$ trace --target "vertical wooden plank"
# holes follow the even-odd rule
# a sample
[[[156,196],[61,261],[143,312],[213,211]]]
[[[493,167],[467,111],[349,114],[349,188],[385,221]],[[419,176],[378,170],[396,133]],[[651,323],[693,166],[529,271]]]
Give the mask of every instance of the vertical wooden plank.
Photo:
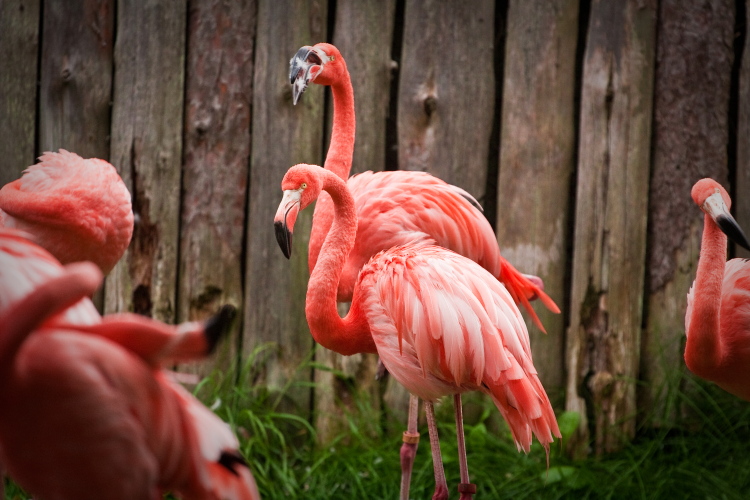
[[[571,176],[574,168],[575,128],[574,97],[578,15],[578,0],[512,0],[508,9],[497,206],[497,230],[500,247],[505,258],[521,271],[539,276],[544,280],[545,290],[562,309],[565,305],[570,213],[572,209],[570,194]],[[529,328],[534,361],[543,384],[554,403],[561,402],[564,383],[564,314],[556,315],[537,305],[535,309],[549,334],[545,335],[533,326]]]
[[[333,44],[339,49],[347,64],[355,94],[355,108],[357,127],[352,174],[368,170],[380,171],[385,169],[386,144],[386,122],[390,97],[390,82],[392,70],[391,51],[395,4],[395,0],[369,0],[365,1],[339,0],[336,4]],[[346,405],[348,411],[356,411],[351,396],[352,390],[368,394],[374,412],[380,409],[380,385],[376,380],[377,356],[368,354],[345,357],[320,347],[316,352],[316,362],[324,364],[334,370],[315,370],[315,407],[317,414],[316,424],[320,440],[324,442],[337,435],[346,423],[341,405]],[[329,110],[326,130],[330,132],[332,114]],[[342,376],[349,378],[341,384],[338,378]]]
[[[106,280],[105,311],[133,311],[172,323],[175,319],[175,296],[179,218],[182,144],[184,60],[185,56],[186,2],[182,0],[168,1],[145,0],[140,2],[118,2],[112,121],[111,159],[131,190],[136,221],[133,239],[129,249]]]
[[[296,107],[292,105],[289,78],[289,61],[299,47],[324,39],[326,28],[327,2],[323,0],[259,0],[258,7],[257,52],[255,57],[252,128],[252,143],[248,225],[246,293],[243,339],[243,351],[248,358],[259,345],[269,343],[274,347],[253,373],[254,379],[249,382],[265,384],[271,391],[279,391],[296,382],[310,383],[311,369],[299,366],[311,355],[312,341],[304,313],[304,304],[308,278],[307,247],[311,225],[311,208],[303,212],[296,222],[292,261],[287,261],[279,249],[273,231],[273,218],[281,198],[280,182],[288,168],[299,162],[322,164],[323,88],[312,85]],[[286,392],[287,400],[301,416],[309,413],[311,392],[308,388],[298,384]]]
[[[398,98],[398,119],[399,169],[427,171],[448,182],[462,187],[481,201],[486,188],[487,164],[494,111],[495,83],[493,66],[494,46],[494,1],[486,0],[472,2],[471,8],[461,2],[421,1],[406,0]]]
[[[75,152],[85,158],[94,157],[109,159],[110,108],[112,85],[114,22],[114,0],[87,0],[79,2],[47,2],[44,6],[39,117],[39,152],[64,148]]]
[[[750,27],[750,9],[746,3],[745,10],[745,22],[746,30],[739,76],[738,102],[739,106],[737,132],[737,164],[734,208],[737,221],[746,231],[750,231],[750,139],[750,89],[750,36],[747,32],[747,27]],[[736,245],[735,246],[737,257],[750,258],[750,252]]]
[[[40,0],[7,0],[0,3],[0,52],[4,55],[0,60],[0,121],[3,125],[3,132],[0,137],[0,182],[1,186],[19,177],[23,169],[34,162],[35,154],[35,139],[37,62],[39,38]]]
[[[734,25],[734,3],[730,0],[661,0],[659,8],[657,59],[655,78],[653,166],[649,198],[648,315],[643,341],[641,372],[644,383],[639,394],[639,407],[653,409],[655,423],[669,423],[675,412],[675,383],[684,367],[683,356],[686,295],[695,277],[703,218],[690,196],[691,187],[700,177],[711,177],[727,185],[728,104],[732,64],[732,45]]]
[[[584,454],[591,436],[596,454],[616,451],[635,435],[636,396],[643,308],[652,108],[656,10],[656,2],[608,0],[595,0],[591,6],[582,82],[575,227],[569,328],[567,338],[568,376],[566,408],[582,415],[579,439],[567,442]],[[593,422],[586,421],[588,414],[593,416]]]
[[[183,174],[183,199],[180,241],[180,256],[178,321],[203,320],[216,312],[221,305],[229,303],[241,310],[243,303],[243,233],[250,152],[250,133],[253,57],[256,23],[256,1],[226,2],[218,0],[200,0],[190,3],[186,85],[185,148]],[[215,367],[225,371],[234,365],[240,324],[238,320],[232,333],[233,341],[224,342],[209,363],[189,366],[190,371],[208,374]]]

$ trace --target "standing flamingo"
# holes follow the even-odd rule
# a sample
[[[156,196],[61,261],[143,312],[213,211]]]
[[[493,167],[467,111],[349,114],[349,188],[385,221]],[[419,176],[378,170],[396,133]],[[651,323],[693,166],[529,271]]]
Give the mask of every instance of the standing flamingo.
[[[164,491],[173,491],[182,498],[220,499],[231,498],[252,500],[259,498],[255,484],[241,457],[231,448],[216,450],[227,442],[237,444],[227,426],[214,426],[201,432],[212,437],[202,442],[192,423],[194,409],[166,378],[164,372],[154,369],[128,350],[99,336],[81,334],[63,327],[49,318],[94,291],[101,281],[102,273],[92,263],[79,263],[62,270],[60,275],[40,285],[1,314],[0,357],[0,442],[8,472],[25,489],[44,498],[160,498]],[[205,336],[214,337],[218,334],[207,330],[225,330],[228,325],[210,321],[204,329]],[[218,451],[217,460],[207,464],[202,455],[206,446]]]
[[[31,234],[37,243],[49,251],[63,264],[82,261],[92,261],[106,274],[113,268],[128,246],[133,232],[133,216],[130,193],[114,167],[106,161],[98,159],[84,159],[74,153],[62,149],[58,152],[47,152],[41,155],[39,163],[29,166],[20,178],[7,184],[0,189],[0,226],[17,228]]]
[[[745,235],[729,211],[731,200],[726,190],[716,181],[707,178],[699,181],[692,187],[691,196],[704,213],[704,228],[696,278],[689,292],[685,321],[687,338],[684,355],[685,363],[691,371],[700,377],[713,382],[725,390],[745,400],[750,401],[750,317],[750,261],[743,259],[732,259],[726,263],[727,235],[736,243],[750,250],[750,244]]]
[[[398,245],[420,242],[438,245],[452,250],[476,262],[504,283],[516,303],[523,304],[538,328],[544,329],[529,301],[539,297],[552,312],[559,313],[559,308],[543,291],[543,283],[538,277],[523,275],[501,256],[495,235],[478,202],[467,192],[426,173],[409,171],[381,172],[367,172],[348,178],[352,165],[356,125],[353,89],[346,63],[339,50],[331,44],[321,43],[302,47],[290,61],[290,80],[293,86],[293,101],[295,105],[310,82],[331,87],[334,108],[331,139],[324,166],[345,181],[354,198],[358,221],[356,240],[343,269],[338,288],[338,302],[350,302],[359,271],[376,253]],[[316,205],[309,245],[309,265],[311,273],[316,264],[323,241],[331,226],[334,211],[332,202],[326,193],[322,193]],[[408,498],[409,483],[419,436],[417,429],[417,400],[412,396],[409,405],[408,425],[401,451],[402,467],[402,498]]]
[[[224,462],[240,464],[237,441],[228,426],[170,377],[169,373],[160,369],[166,363],[203,357],[211,351],[233,316],[233,309],[223,308],[216,317],[205,324],[193,322],[172,326],[135,314],[122,314],[100,317],[89,299],[83,298],[43,324],[47,329],[66,332],[75,338],[71,345],[82,346],[80,351],[60,348],[60,371],[73,370],[70,365],[80,366],[82,370],[96,370],[97,362],[108,367],[107,354],[97,357],[99,352],[126,351],[128,361],[123,363],[148,367],[162,397],[171,400],[169,408],[179,403],[180,414],[152,412],[153,422],[145,421],[144,425],[165,425],[158,419],[180,417],[182,432],[190,435],[191,441],[179,447],[169,439],[160,443],[163,458],[168,458],[170,447],[177,453],[190,453],[192,466],[190,477],[196,476],[204,489],[209,486],[215,496],[204,496],[200,498],[257,498],[250,471],[239,465],[226,469]],[[0,316],[14,319],[14,308],[46,283],[57,280],[66,273],[64,268],[47,252],[23,236],[19,230],[0,228]],[[86,395],[87,386],[81,384],[81,392],[71,395],[71,404],[62,406],[71,412],[67,416],[71,422],[84,422],[87,416],[74,413],[87,411],[85,406],[76,406],[72,401],[77,397],[79,402],[94,401],[107,391],[92,383],[90,396]],[[57,362],[58,349],[53,344],[47,345],[45,333],[30,358],[43,357],[51,368]],[[56,415],[60,410],[51,411],[55,403],[54,397],[43,404],[50,405],[49,412],[40,412],[37,420],[26,420],[28,433],[34,434],[33,425],[47,426],[50,415]],[[117,406],[108,407],[106,403],[90,414],[95,418],[103,418],[102,424],[116,425]],[[40,394],[30,389],[15,397],[28,399],[17,404],[40,406]],[[16,432],[20,423],[4,410],[0,427],[6,424]],[[52,446],[48,434],[40,433],[37,445]],[[18,442],[12,445],[0,435],[0,449],[17,449]],[[9,462],[18,456],[15,452],[12,457],[0,458],[0,462],[8,463],[12,476],[14,466]],[[0,320],[0,344],[4,343],[8,333]],[[50,462],[44,466],[64,468],[62,464],[55,465]],[[64,374],[60,373],[60,384],[64,383]],[[35,476],[30,479],[32,485],[36,485]],[[65,447],[65,441],[57,441],[60,446]],[[85,363],[97,359],[93,366]],[[64,456],[55,455],[66,463]],[[103,372],[114,377],[121,375]],[[32,469],[43,471],[35,465]],[[38,338],[35,333],[29,339]]]
[[[554,436],[561,437],[553,410],[532,363],[528,333],[519,311],[508,291],[494,276],[473,261],[442,247],[421,243],[398,246],[376,254],[362,270],[354,287],[350,312],[342,319],[336,307],[336,292],[347,257],[354,245],[357,232],[357,213],[354,200],[343,180],[332,172],[312,165],[296,165],[289,170],[282,181],[284,195],[274,220],[277,239],[286,257],[290,256],[292,234],[297,215],[325,191],[331,196],[335,212],[333,221],[308,284],[305,312],[312,335],[324,347],[346,355],[363,352],[378,353],[389,372],[412,393],[425,401],[435,471],[436,487],[434,498],[447,498],[448,493],[434,419],[433,402],[444,395],[454,395],[461,475],[460,498],[470,498],[476,488],[469,480],[460,407],[460,394],[467,391],[480,391],[489,394],[508,423],[518,448],[528,451],[533,433],[547,450]]]

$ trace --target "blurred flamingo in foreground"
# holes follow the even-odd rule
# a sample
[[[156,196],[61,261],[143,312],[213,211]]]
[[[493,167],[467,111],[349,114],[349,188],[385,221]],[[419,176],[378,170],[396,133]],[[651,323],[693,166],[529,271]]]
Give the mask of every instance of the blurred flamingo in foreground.
[[[348,178],[352,166],[356,125],[353,88],[345,60],[337,48],[327,42],[300,48],[290,62],[290,80],[293,86],[293,100],[295,104],[310,82],[331,87],[334,107],[332,133],[324,167],[345,180],[354,200],[358,223],[355,243],[343,268],[338,288],[338,302],[350,302],[359,271],[378,252],[400,245],[419,242],[448,248],[476,262],[504,283],[516,303],[523,305],[539,329],[544,329],[529,301],[539,297],[549,310],[559,314],[559,308],[543,291],[541,278],[521,274],[501,256],[495,235],[478,202],[467,192],[426,173],[413,171],[367,172]],[[329,195],[322,193],[316,205],[309,245],[309,265],[311,272],[315,267],[323,241],[331,226],[334,215],[334,208]],[[412,396],[409,406],[409,421],[401,452],[402,464],[402,498],[408,498],[409,482],[419,436],[417,429],[417,400]]]
[[[228,426],[160,369],[166,362],[195,359],[208,355],[231,322],[234,309],[224,309],[206,324],[193,323],[170,326],[135,314],[119,314],[100,318],[89,298],[67,299],[69,293],[84,288],[83,294],[92,293],[98,283],[75,288],[76,280],[94,278],[63,278],[69,274],[51,255],[22,236],[18,230],[0,228],[0,315],[8,321],[29,321],[38,332],[14,330],[0,322],[0,355],[14,359],[3,363],[0,369],[11,372],[0,377],[0,404],[5,409],[0,418],[0,461],[6,464],[11,475],[28,490],[50,498],[95,498],[112,488],[123,492],[121,497],[106,495],[110,498],[153,498],[157,489],[173,489],[185,498],[258,498],[254,481],[237,450],[238,443]],[[55,311],[24,305],[39,289],[44,298],[52,294],[62,304]],[[152,488],[150,495],[136,494],[126,482],[129,477],[141,488]],[[117,477],[125,463],[129,471],[117,481],[106,472],[115,469]],[[100,271],[86,271],[88,276],[100,277]],[[71,283],[71,289],[48,283]]]
[[[533,366],[527,330],[517,307],[504,286],[492,275],[473,261],[444,248],[422,243],[399,246],[379,253],[363,268],[355,285],[349,314],[341,319],[336,308],[336,292],[342,271],[357,234],[357,215],[354,200],[345,183],[336,174],[313,165],[296,165],[289,170],[282,181],[284,195],[275,217],[276,237],[286,257],[291,253],[291,236],[298,213],[316,200],[322,191],[329,192],[335,209],[334,219],[308,284],[305,312],[312,335],[324,347],[346,355],[364,352],[377,353],[390,373],[413,394],[425,400],[435,470],[436,488],[434,498],[447,498],[448,494],[434,419],[433,402],[444,395],[454,395],[461,475],[460,498],[470,498],[476,487],[469,481],[459,395],[469,390],[488,393],[508,423],[518,448],[529,451],[533,432],[547,450],[554,437],[560,435],[552,407]]]
[[[686,364],[691,371],[700,377],[713,382],[725,390],[743,399],[750,401],[750,261],[743,259],[732,259],[726,263],[727,235],[736,243],[750,251],[750,244],[745,235],[729,211],[731,200],[725,189],[717,182],[711,179],[702,179],[693,186],[691,194],[694,201],[704,213],[704,228],[696,278],[689,292],[685,321],[687,338],[684,356]]]
[[[30,234],[38,244],[49,251],[63,264],[84,261],[92,261],[106,274],[113,268],[128,246],[133,232],[133,216],[130,193],[114,167],[106,161],[98,159],[84,159],[74,153],[62,149],[58,152],[47,152],[41,155],[39,163],[29,166],[20,178],[7,184],[0,189],[0,226],[17,228]]]

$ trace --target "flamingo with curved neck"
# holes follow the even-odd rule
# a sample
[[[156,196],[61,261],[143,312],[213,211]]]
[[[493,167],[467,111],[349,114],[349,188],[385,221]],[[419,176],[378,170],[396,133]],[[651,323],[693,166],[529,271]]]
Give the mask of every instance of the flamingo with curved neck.
[[[519,449],[529,450],[533,433],[547,450],[554,437],[560,435],[552,407],[533,366],[527,330],[517,307],[506,289],[494,276],[474,262],[449,250],[422,242],[399,246],[380,252],[362,269],[354,288],[351,308],[344,318],[339,316],[336,306],[336,294],[342,271],[357,234],[357,213],[354,200],[345,183],[334,173],[316,166],[300,164],[290,168],[282,181],[283,196],[274,220],[277,240],[286,257],[291,255],[291,240],[298,213],[316,200],[323,190],[330,195],[334,208],[334,220],[322,246],[319,260],[312,273],[308,284],[305,311],[311,333],[317,342],[338,353],[377,352],[389,372],[413,394],[425,401],[436,479],[435,498],[448,498],[433,410],[433,402],[443,396],[454,395],[461,475],[460,497],[467,500],[477,490],[468,478],[459,395],[467,391],[481,391],[490,395],[509,426]]]
[[[684,355],[685,363],[691,371],[700,377],[713,382],[727,391],[750,402],[750,311],[750,262],[745,259],[734,259],[726,261],[727,237],[750,251],[750,244],[745,235],[729,211],[731,200],[726,190],[717,182],[711,179],[702,179],[693,186],[691,194],[694,201],[704,213],[704,228],[696,278],[689,292],[685,321],[687,338]]]

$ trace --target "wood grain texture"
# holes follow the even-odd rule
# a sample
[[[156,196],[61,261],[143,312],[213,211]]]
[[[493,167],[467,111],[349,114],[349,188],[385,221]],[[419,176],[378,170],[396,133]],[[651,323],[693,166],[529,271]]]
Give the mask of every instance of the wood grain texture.
[[[286,391],[289,410],[301,415],[309,415],[311,392],[308,385],[293,385],[297,382],[310,383],[310,367],[299,366],[311,356],[312,341],[304,314],[305,296],[308,278],[307,255],[312,209],[302,212],[295,225],[294,246],[291,262],[286,260],[278,247],[273,230],[273,218],[281,198],[280,184],[284,174],[293,165],[301,162],[321,164],[323,135],[323,88],[312,85],[296,107],[292,105],[289,78],[289,61],[299,47],[325,38],[327,2],[318,0],[260,0],[258,6],[258,23],[254,77],[252,129],[252,145],[247,240],[246,293],[243,342],[243,353],[248,357],[260,344],[271,343],[273,352],[257,370],[258,378],[252,382],[265,385],[272,391],[282,391],[291,383],[292,388]]]
[[[711,177],[727,186],[728,103],[732,65],[732,44],[734,28],[734,3],[729,0],[690,1],[662,0],[659,6],[655,84],[653,161],[649,198],[648,307],[649,315],[644,333],[641,372],[644,383],[639,394],[639,407],[652,409],[657,422],[668,423],[674,415],[676,401],[668,396],[674,393],[674,381],[684,369],[683,354],[686,295],[695,275],[703,216],[690,197],[691,186],[701,177]]]
[[[182,214],[180,237],[180,256],[178,321],[202,320],[214,314],[221,305],[229,303],[241,311],[243,304],[243,240],[250,155],[253,63],[257,5],[255,0],[228,2],[217,0],[201,0],[190,3],[185,102],[185,121]],[[206,373],[215,368],[226,371],[235,365],[241,322],[237,321],[230,335],[231,340],[224,342],[209,362],[188,367],[191,372]]]
[[[165,2],[147,0],[140,2],[118,2],[112,122],[111,159],[131,191],[136,222],[130,248],[106,280],[105,311],[133,311],[171,323],[175,321],[181,169],[185,50],[187,8],[184,0]]]
[[[497,231],[499,244],[504,257],[522,272],[536,275],[544,279],[545,291],[563,310],[566,302],[566,280],[568,256],[569,222],[573,208],[570,186],[574,169],[575,131],[574,99],[578,12],[578,0],[524,1],[511,1],[508,9],[497,206]],[[564,316],[550,313],[538,303],[534,308],[549,334],[545,335],[531,325],[529,329],[534,360],[543,384],[553,401],[560,401],[564,384]]]
[[[750,36],[747,31],[750,26],[750,9],[746,3],[745,12],[745,37],[739,74],[737,140],[737,163],[734,205],[736,219],[746,232],[750,231],[750,139],[750,90]],[[736,256],[744,258],[750,258],[750,251],[735,245]]]
[[[378,171],[385,170],[386,146],[386,124],[390,95],[390,81],[392,73],[391,49],[395,8],[395,0],[370,0],[364,1],[338,0],[336,6],[333,43],[345,58],[354,90],[357,125],[352,174],[369,170]],[[315,357],[316,362],[328,366],[332,370],[316,370],[314,377],[316,384],[315,396],[316,424],[320,441],[325,442],[338,435],[347,423],[346,412],[357,411],[354,393],[359,392],[367,394],[372,411],[379,411],[381,387],[374,377],[377,367],[377,356],[369,354],[344,357],[324,348],[317,348]],[[332,106],[330,102],[326,130],[329,138],[332,124]]]
[[[567,336],[568,379],[566,410],[578,412],[582,418],[578,436],[566,444],[584,454],[591,438],[596,455],[613,452],[632,439],[635,433],[636,395],[639,362],[645,266],[655,38],[656,2],[645,3],[638,0],[595,0],[591,6],[583,69],[577,178],[575,228],[570,308],[570,325]]]
[[[35,133],[37,82],[37,65],[39,42],[40,0],[7,0],[0,3],[0,52],[4,55],[0,60],[0,121],[3,125],[3,132],[0,137],[0,186],[19,177],[24,169],[35,161]]]
[[[85,157],[109,158],[110,106],[112,99],[113,52],[114,32],[114,0],[87,0],[79,2],[46,2],[44,6],[39,114],[39,152],[63,148]]]
[[[400,169],[427,171],[452,184],[460,186],[482,201],[486,187],[487,172],[486,165],[489,153],[495,100],[495,80],[493,67],[494,45],[494,1],[484,0],[472,2],[471,9],[461,2],[419,1],[406,1],[398,96],[398,160]]]

